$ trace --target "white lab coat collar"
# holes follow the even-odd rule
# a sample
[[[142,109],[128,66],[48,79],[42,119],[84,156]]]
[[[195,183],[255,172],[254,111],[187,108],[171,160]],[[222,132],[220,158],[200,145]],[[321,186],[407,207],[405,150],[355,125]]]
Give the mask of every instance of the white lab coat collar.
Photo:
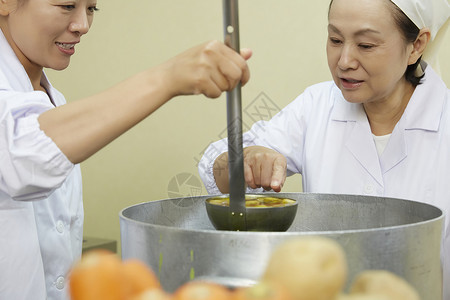
[[[345,100],[340,90],[335,85],[333,91],[335,101],[331,116],[331,120],[339,122],[353,122],[352,130],[345,143],[346,147],[367,171],[378,183],[381,186],[383,186],[383,179],[381,167],[378,158],[378,154],[372,138],[370,126],[362,104],[351,103]]]
[[[65,103],[61,94],[57,90],[52,87],[44,71],[41,81],[42,86],[46,88],[48,95],[40,91],[34,91],[33,87],[26,71],[6,39],[2,31],[0,29],[0,49],[1,53],[0,58],[0,64],[10,70],[7,77],[0,72],[0,90],[11,90],[21,92],[31,92],[40,93],[50,101],[49,95],[53,100],[53,103],[57,106],[61,105]]]
[[[340,90],[335,86],[336,100],[331,117],[332,121],[345,122],[353,122],[355,123],[346,143],[346,147],[379,184],[383,187],[383,174],[387,172],[398,164],[407,157],[408,151],[405,134],[405,131],[414,129],[430,131],[437,131],[440,125],[446,91],[446,86],[430,66],[427,66],[423,83],[417,87],[402,117],[396,126],[387,146],[381,157],[378,157],[371,133],[370,125],[362,105],[348,102],[344,99]]]
[[[421,85],[417,86],[409,103],[405,111],[401,121],[403,125],[404,129],[419,129],[431,131],[437,131],[440,125],[443,110],[445,95],[447,91],[446,85],[433,69],[431,66],[427,66],[425,70],[425,76]],[[425,109],[417,109],[417,107],[421,107]]]
[[[8,78],[2,78],[2,81],[0,83],[0,90],[4,89],[8,89],[7,84],[9,84],[13,90],[17,91],[28,92],[34,91],[28,76],[24,68],[11,47],[3,34],[3,33],[0,29],[0,49],[1,53],[0,57],[1,65],[12,71],[8,73]]]
[[[427,66],[423,83],[417,86],[399,123],[402,124],[403,129],[419,129],[431,131],[437,131],[439,127],[443,108],[446,90],[446,86],[440,78],[430,66]],[[362,105],[348,102],[344,98],[340,90],[336,86],[333,92],[337,95],[331,118],[336,121],[344,121],[367,122],[367,118]],[[425,109],[416,109],[420,107]]]

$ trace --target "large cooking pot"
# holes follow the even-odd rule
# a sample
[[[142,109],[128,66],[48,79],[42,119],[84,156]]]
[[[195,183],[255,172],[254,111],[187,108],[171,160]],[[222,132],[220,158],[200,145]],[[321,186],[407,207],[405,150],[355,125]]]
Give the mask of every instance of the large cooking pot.
[[[333,238],[346,250],[349,268],[349,282],[360,271],[370,269],[383,269],[391,271],[404,278],[416,288],[423,299],[442,300],[442,275],[440,259],[440,248],[443,220],[443,212],[434,206],[417,202],[390,198],[346,195],[295,193],[282,193],[277,195],[298,200],[298,208],[295,220],[287,232],[248,232],[216,231],[209,221],[205,207],[205,201],[209,196],[169,199],[147,202],[123,209],[120,213],[122,259],[135,258],[143,261],[157,273],[164,289],[171,292],[187,281],[197,279],[206,279],[230,286],[245,286],[254,283],[262,274],[272,251],[280,242],[293,237],[309,235],[317,235]]]

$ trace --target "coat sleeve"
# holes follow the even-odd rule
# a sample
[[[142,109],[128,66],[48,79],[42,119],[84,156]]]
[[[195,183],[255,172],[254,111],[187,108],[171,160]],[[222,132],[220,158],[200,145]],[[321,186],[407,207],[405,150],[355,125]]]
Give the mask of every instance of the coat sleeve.
[[[28,92],[0,91],[0,190],[16,200],[37,200],[45,198],[61,185],[72,169],[73,165],[50,138],[41,130],[37,119],[39,115],[53,107],[46,93],[36,91]]]
[[[274,150],[282,154],[286,157],[288,166],[287,175],[289,176],[297,173],[301,173],[302,165],[304,135],[306,128],[305,117],[308,113],[310,103],[309,99],[309,93],[303,93],[277,114],[269,121],[258,121],[252,126],[251,130],[243,134],[243,146],[246,147],[256,145],[263,146]],[[213,173],[213,165],[218,156],[224,152],[228,151],[227,139],[226,138],[211,144],[206,150],[198,165],[199,174],[209,194],[221,194],[216,184]],[[263,188],[255,190],[248,188],[246,192],[262,192]]]

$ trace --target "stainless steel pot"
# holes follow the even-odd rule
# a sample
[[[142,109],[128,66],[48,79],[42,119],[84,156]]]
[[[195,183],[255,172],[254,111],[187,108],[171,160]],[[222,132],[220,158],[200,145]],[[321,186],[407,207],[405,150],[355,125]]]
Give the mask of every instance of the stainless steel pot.
[[[349,283],[361,271],[369,269],[384,269],[396,273],[415,286],[423,299],[431,299],[442,300],[442,275],[440,259],[440,249],[443,221],[443,214],[441,210],[428,204],[391,198],[345,195],[296,193],[282,193],[277,195],[299,201],[296,217],[288,232],[248,232],[216,231],[209,221],[205,207],[205,200],[211,196],[169,199],[148,202],[126,208],[120,212],[122,259],[137,258],[148,264],[158,275],[164,289],[170,292],[189,280],[200,279],[210,280],[230,286],[245,286],[254,283],[262,274],[273,249],[284,240],[297,236],[318,235],[332,238],[342,245],[346,252],[349,266]]]

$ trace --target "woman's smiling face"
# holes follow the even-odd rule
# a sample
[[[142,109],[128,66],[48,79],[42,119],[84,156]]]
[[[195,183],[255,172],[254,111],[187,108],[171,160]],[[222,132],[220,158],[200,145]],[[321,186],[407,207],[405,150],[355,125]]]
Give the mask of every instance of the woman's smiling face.
[[[69,1],[63,0],[5,0],[2,9],[2,17],[1,24],[2,30],[19,59],[25,68],[40,68],[44,67],[59,70],[65,69],[69,65],[71,56],[75,51],[75,45],[79,43],[81,36],[87,33],[93,21],[94,12],[96,9],[96,0],[73,0]]]
[[[413,44],[407,44],[396,24],[393,15],[393,4],[387,0],[334,0],[330,7],[328,31],[327,51],[328,63],[333,79],[342,92],[345,99],[350,102],[357,103],[365,103],[377,101],[387,101],[403,90],[409,83],[405,80],[404,75],[407,67],[410,63],[410,54],[413,49]]]

